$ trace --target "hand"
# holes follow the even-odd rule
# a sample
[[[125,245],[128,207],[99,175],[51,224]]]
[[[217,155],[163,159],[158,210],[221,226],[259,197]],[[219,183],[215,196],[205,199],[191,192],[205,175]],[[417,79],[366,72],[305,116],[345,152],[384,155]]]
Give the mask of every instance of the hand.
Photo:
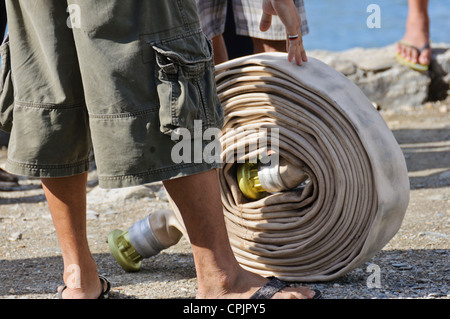
[[[293,1],[294,0],[263,0],[263,13],[260,24],[260,30],[264,32],[268,30],[271,25],[272,17],[274,15],[278,15],[285,27],[288,36],[298,35],[298,37],[294,39],[287,39],[287,45],[288,59],[291,63],[295,59],[297,65],[302,65],[302,63],[307,61],[306,53],[303,44],[301,32],[301,18]]]

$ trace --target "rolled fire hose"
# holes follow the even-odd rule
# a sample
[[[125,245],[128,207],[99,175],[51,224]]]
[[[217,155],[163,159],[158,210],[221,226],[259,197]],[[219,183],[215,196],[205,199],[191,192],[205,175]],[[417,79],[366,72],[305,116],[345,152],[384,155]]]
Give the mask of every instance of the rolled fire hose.
[[[404,156],[394,137],[384,121],[361,90],[343,75],[325,64],[313,58],[300,67],[288,62],[285,53],[265,53],[231,60],[216,67],[216,78],[219,97],[224,108],[225,120],[221,138],[223,167],[219,172],[224,213],[231,245],[238,262],[245,268],[265,276],[274,275],[286,281],[327,281],[339,277],[369,260],[390,241],[400,228],[409,200],[409,184]],[[172,219],[173,227],[185,234],[184,228],[175,205]],[[162,236],[167,226],[152,226],[154,237]],[[278,159],[275,166],[262,161],[275,154]],[[140,247],[144,257],[150,254],[151,240],[147,240],[148,248]],[[142,230],[137,237],[150,233]]]

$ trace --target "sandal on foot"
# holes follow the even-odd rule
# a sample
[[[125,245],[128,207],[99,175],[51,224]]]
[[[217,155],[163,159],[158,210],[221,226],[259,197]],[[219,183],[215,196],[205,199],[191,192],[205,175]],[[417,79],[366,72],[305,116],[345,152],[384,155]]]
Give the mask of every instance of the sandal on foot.
[[[251,296],[250,299],[268,299],[272,298],[275,294],[281,290],[286,287],[289,287],[289,284],[277,278],[272,276],[267,278],[271,280],[268,282]],[[315,289],[312,290],[316,293],[312,299],[321,299],[322,295],[320,291]]]
[[[110,282],[104,277],[103,276],[99,276],[99,279],[102,287],[102,291],[100,295],[99,295],[97,299],[108,299],[109,294],[111,286]],[[59,299],[63,299],[62,294],[62,292],[68,287],[64,284],[62,288],[57,292],[57,298]],[[106,290],[105,288],[106,285]]]
[[[396,58],[398,62],[409,67],[414,70],[421,72],[424,72],[428,70],[429,66],[430,65],[424,65],[419,63],[413,62],[403,57],[400,53],[396,52]],[[413,49],[418,52],[417,53],[417,57],[419,57],[424,50],[429,49],[430,49],[430,42],[427,42],[423,47],[419,48],[416,47],[406,42],[400,40],[399,44],[406,46]]]

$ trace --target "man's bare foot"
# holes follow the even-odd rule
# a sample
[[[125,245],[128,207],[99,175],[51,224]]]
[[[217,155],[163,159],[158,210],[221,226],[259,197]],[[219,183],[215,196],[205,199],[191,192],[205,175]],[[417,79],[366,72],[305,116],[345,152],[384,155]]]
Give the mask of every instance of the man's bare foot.
[[[110,284],[106,278],[102,277],[97,277],[100,279],[94,281],[90,283],[89,287],[83,287],[85,288],[66,286],[66,285],[58,287],[58,299],[98,299],[107,298],[107,294],[109,293],[110,288]]]
[[[429,47],[425,47],[429,42],[429,19],[427,14],[425,13],[416,16],[408,17],[405,34],[401,42],[397,46],[397,52],[404,58],[413,63],[418,63],[422,65],[429,65],[431,57],[431,50]],[[420,52],[418,51],[422,48],[425,48]]]
[[[110,288],[110,284],[108,280],[102,276],[98,275],[96,263],[91,257],[86,262],[82,263],[82,262],[70,264],[65,267],[63,277],[65,285],[58,287],[57,294],[59,299],[100,299],[109,293]]]
[[[232,278],[224,276],[212,279],[206,284],[199,284],[199,288],[197,296],[198,299],[249,299],[258,291],[270,281],[268,279],[248,271],[241,269],[240,271],[236,272]],[[315,297],[318,292],[305,287],[286,287],[273,294],[272,299],[311,299]],[[275,279],[274,284],[276,285],[280,283]]]

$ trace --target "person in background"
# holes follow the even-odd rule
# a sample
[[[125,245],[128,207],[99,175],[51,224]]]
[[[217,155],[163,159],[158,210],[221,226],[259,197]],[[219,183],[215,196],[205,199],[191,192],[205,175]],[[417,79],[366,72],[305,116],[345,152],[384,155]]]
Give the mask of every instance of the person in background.
[[[196,0],[201,23],[206,36],[213,41],[215,59],[215,63],[219,64],[228,60],[227,47],[223,35],[225,28],[227,10],[227,6],[231,4],[234,17],[234,22],[237,35],[250,37],[253,45],[253,53],[272,52],[276,51],[281,52],[287,52],[286,43],[287,34],[284,26],[281,20],[278,16],[271,16],[261,22],[261,17],[263,13],[263,0],[244,0],[240,1],[232,0]],[[308,33],[308,28],[303,0],[293,0],[295,7],[299,14],[301,19],[301,29],[300,38]]]
[[[428,70],[431,58],[430,35],[430,21],[428,13],[428,0],[408,0],[408,14],[405,33],[402,40],[397,44],[396,51],[397,60],[417,71],[424,71]]]

